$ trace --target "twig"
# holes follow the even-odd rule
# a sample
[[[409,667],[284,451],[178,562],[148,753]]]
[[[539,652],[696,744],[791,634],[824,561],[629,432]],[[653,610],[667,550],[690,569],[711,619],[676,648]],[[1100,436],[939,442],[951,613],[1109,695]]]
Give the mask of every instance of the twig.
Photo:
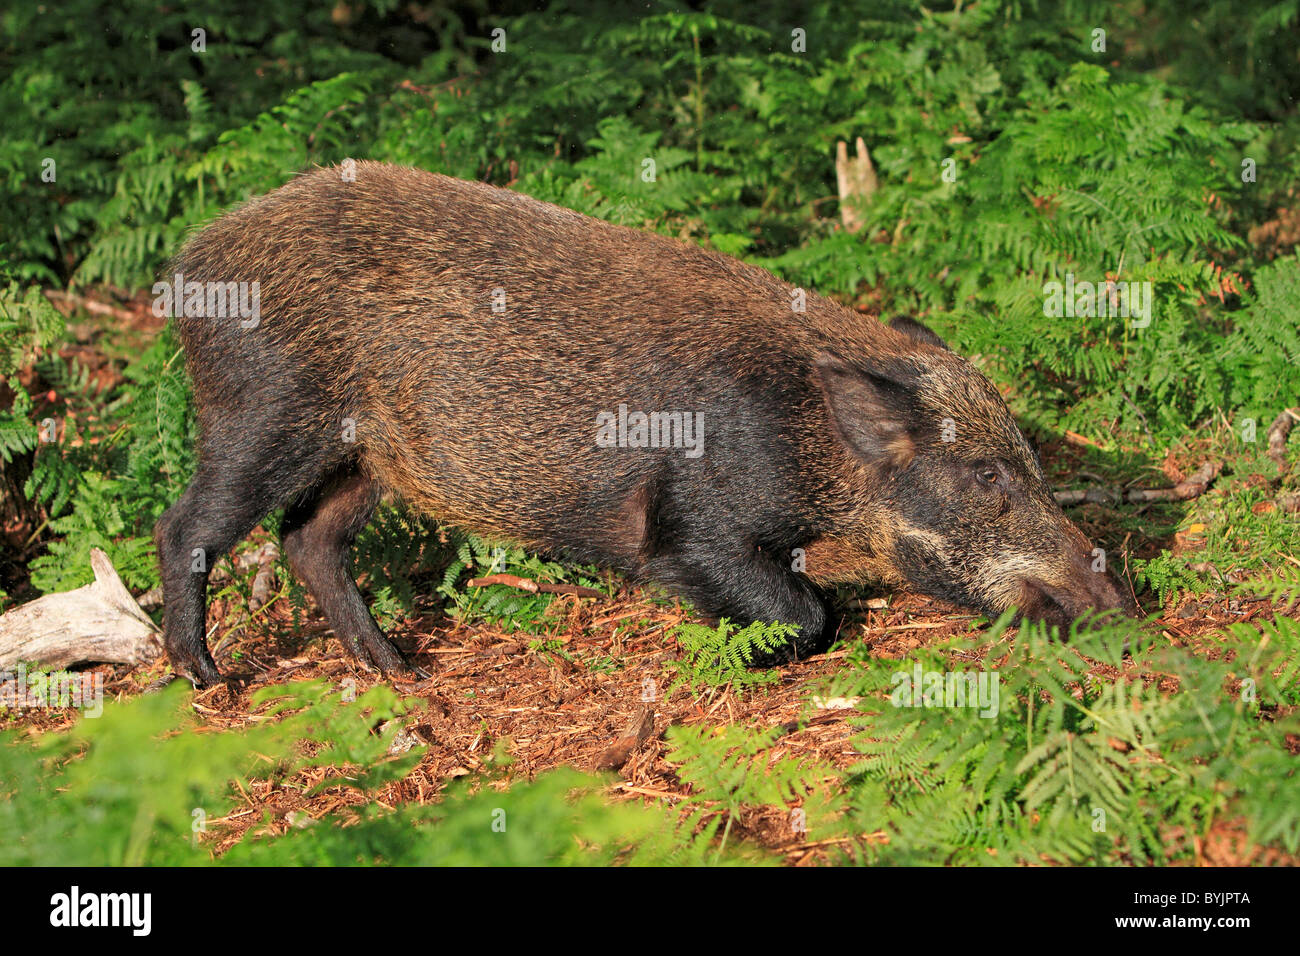
[[[1067,430],[1064,434],[1066,441],[1073,445],[1104,449],[1105,446],[1101,443],[1073,431]]]
[[[495,584],[503,584],[533,593],[570,594],[582,597],[606,597],[601,591],[576,585],[541,583],[515,575],[500,573],[472,579],[466,583],[472,587],[483,587]]]
[[[635,786],[626,783],[614,784],[613,789],[621,790],[625,792],[638,794],[663,799],[676,801],[688,798],[686,794],[660,790],[654,790]]]
[[[1119,503],[1121,497],[1116,493],[1106,488],[1090,488],[1086,489],[1071,489],[1054,492],[1054,499],[1062,506],[1068,506],[1080,504],[1085,502],[1106,505],[1113,505]]]
[[[1104,488],[1073,489],[1054,492],[1055,500],[1063,506],[1074,505],[1086,502],[1113,505],[1124,501],[1137,504],[1159,501],[1184,501],[1203,495],[1222,469],[1222,462],[1206,461],[1195,472],[1173,487],[1152,489],[1131,489],[1123,494]]]
[[[1136,503],[1151,501],[1186,500],[1201,496],[1222,470],[1222,462],[1210,461],[1206,460],[1197,471],[1172,488],[1158,489],[1134,489],[1127,492],[1127,500]]]
[[[1154,439],[1147,418],[1135,401],[1130,397],[1126,391],[1121,390],[1120,393],[1133,409],[1141,420],[1149,443],[1154,444]]]

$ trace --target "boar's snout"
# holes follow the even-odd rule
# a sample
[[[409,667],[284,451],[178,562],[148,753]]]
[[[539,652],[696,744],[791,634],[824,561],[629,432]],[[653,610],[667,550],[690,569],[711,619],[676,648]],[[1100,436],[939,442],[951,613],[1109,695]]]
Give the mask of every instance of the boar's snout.
[[[1093,570],[1091,555],[1072,557],[1067,575],[1053,582],[1040,577],[1027,576],[1021,581],[1019,607],[1026,617],[1066,627],[1089,611],[1099,614],[1108,611],[1119,611],[1128,616],[1137,616],[1138,609],[1129,594],[1108,572]]]

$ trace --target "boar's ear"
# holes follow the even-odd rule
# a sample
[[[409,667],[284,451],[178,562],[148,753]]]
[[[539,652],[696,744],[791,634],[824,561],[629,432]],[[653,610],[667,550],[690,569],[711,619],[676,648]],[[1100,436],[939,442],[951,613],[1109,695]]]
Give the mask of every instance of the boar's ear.
[[[863,463],[889,471],[906,468],[915,453],[915,447],[907,423],[915,420],[914,380],[905,369],[885,367],[870,370],[848,363],[829,352],[816,358],[815,364],[833,427],[841,440]]]
[[[907,316],[897,316],[888,323],[890,327],[908,336],[916,341],[949,350],[947,343],[925,325]]]

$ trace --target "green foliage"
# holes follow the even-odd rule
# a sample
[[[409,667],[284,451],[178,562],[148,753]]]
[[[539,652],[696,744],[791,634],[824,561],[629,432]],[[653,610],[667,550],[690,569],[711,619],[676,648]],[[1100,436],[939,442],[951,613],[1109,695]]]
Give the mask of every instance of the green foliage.
[[[436,522],[400,508],[384,505],[359,537],[353,550],[354,566],[366,574],[365,584],[375,598],[372,608],[382,626],[390,626],[398,617],[412,615],[424,581],[446,562],[446,548],[440,546]]]
[[[11,409],[0,410],[0,458],[6,461],[12,461],[14,457],[31,451],[36,447],[39,435],[37,427],[31,418],[33,407],[30,397],[16,379],[11,379],[6,383],[15,396]]]
[[[678,725],[669,728],[667,736],[671,748],[667,756],[670,763],[678,764],[678,776],[692,788],[692,802],[704,805],[696,815],[702,820],[709,811],[721,811],[727,821],[719,845],[719,851],[725,848],[733,821],[738,818],[744,806],[783,806],[808,799],[811,793],[825,778],[835,776],[831,769],[805,759],[782,755],[774,745],[782,732],[778,729],[753,731],[739,726],[711,727]]]
[[[193,168],[213,146],[221,132],[253,124],[269,103],[293,100],[297,89],[350,72],[391,72],[394,55],[413,62],[427,41],[449,43],[446,53],[428,58],[430,69],[463,69],[471,65],[463,46],[466,6],[434,13],[423,25],[395,17],[385,4],[351,4],[346,15],[373,19],[364,29],[335,18],[331,7],[317,4],[269,4],[240,0],[165,8],[143,0],[126,0],[109,8],[91,0],[73,0],[55,7],[11,5],[0,16],[0,54],[7,66],[0,83],[0,110],[6,118],[5,149],[0,150],[0,224],[20,279],[62,280],[82,267],[87,278],[107,277],[122,283],[147,276],[173,249],[167,245],[209,207],[204,200],[226,203],[244,196],[194,193]],[[204,30],[204,50],[195,49],[195,28]],[[279,164],[286,176],[296,169]]]
[[[708,802],[717,802],[733,813],[743,805],[782,805],[801,799],[827,775],[827,769],[803,759],[780,755],[774,751],[774,744],[780,735],[779,729],[754,731],[738,726],[717,727],[677,725],[669,729],[669,762],[680,765],[677,774],[693,788],[693,798]]]
[[[71,590],[93,580],[90,562],[90,548],[97,547],[105,550],[120,575],[128,585],[142,590],[157,585],[157,576],[151,540],[146,536],[129,535],[129,512],[124,509],[121,495],[122,483],[92,471],[79,473],[77,483],[69,501],[69,514],[50,520],[49,526],[55,537],[50,541],[47,552],[34,559],[30,566],[33,585],[43,592]]]
[[[1289,602],[1287,580],[1295,574],[1294,555],[1300,552],[1300,523],[1273,500],[1278,490],[1260,477],[1276,471],[1276,465],[1264,455],[1268,446],[1262,433],[1268,422],[1259,426],[1253,443],[1240,442],[1234,437],[1209,450],[1210,456],[1221,456],[1228,466],[1215,483],[1215,493],[1198,499],[1171,531],[1187,536],[1187,545],[1177,555],[1166,549],[1152,559],[1134,559],[1135,583],[1153,591],[1162,605],[1186,592],[1204,593],[1208,588],[1218,593],[1240,589],[1257,595],[1267,595]]]
[[[1254,277],[1254,294],[1248,298],[1246,307],[1231,314],[1233,330],[1226,343],[1224,360],[1244,411],[1267,424],[1280,409],[1294,403],[1296,395],[1300,394],[1300,320],[1300,260],[1295,255],[1278,259],[1258,271]]]
[[[22,289],[18,282],[12,280],[0,288],[0,375],[7,378],[26,365],[33,357],[61,340],[66,330],[64,320],[36,286],[32,286]]]
[[[1251,593],[1273,601],[1283,602],[1293,608],[1300,600],[1300,566],[1283,564],[1270,575],[1251,581],[1245,589]]]
[[[1174,555],[1166,549],[1156,558],[1135,560],[1135,584],[1149,588],[1156,596],[1161,606],[1166,605],[1172,595],[1176,600],[1185,590],[1199,591],[1205,584],[1204,577],[1189,568],[1185,559]]]
[[[56,62],[76,62],[79,31],[59,32],[57,19],[13,15],[11,44],[52,41],[0,87],[18,121],[38,129],[27,140],[73,151],[75,172],[33,191],[40,146],[17,159],[8,184],[26,225],[14,250],[21,273],[50,275],[72,263],[79,280],[146,284],[189,229],[248,196],[268,191],[309,165],[365,156],[496,181],[601,218],[685,236],[767,264],[794,282],[891,311],[922,313],[995,376],[1017,383],[1016,401],[1039,426],[1102,434],[1115,424],[1163,440],[1219,408],[1263,417],[1297,390],[1295,257],[1264,265],[1245,251],[1234,210],[1271,213],[1238,173],[1244,152],[1277,165],[1294,153],[1291,128],[1264,128],[1197,100],[1200,73],[1182,69],[1177,84],[1092,54],[1087,23],[1107,22],[1112,43],[1149,50],[1150,29],[1137,10],[1094,3],[974,5],[942,13],[905,3],[809,9],[796,19],[812,40],[806,55],[784,52],[793,17],[783,9],[718,2],[697,13],[668,8],[596,18],[560,4],[547,13],[503,18],[512,51],[467,77],[479,43],[465,45],[467,4],[438,14],[433,32],[453,44],[419,63],[388,60],[317,10],[213,11],[201,73],[189,51],[162,40],[182,22],[131,3],[121,11],[119,29],[152,57],[121,80],[136,87],[163,86],[166,107],[155,116],[114,101],[76,107]],[[1058,319],[1044,315],[1044,284],[1070,273],[1082,281],[1150,282],[1154,296],[1151,326],[1095,316]],[[865,133],[880,175],[880,188],[862,210],[869,226],[857,236],[837,227],[831,199],[834,141]],[[1272,49],[1257,24],[1293,22],[1292,3],[1256,2],[1250,33],[1219,45]],[[404,52],[414,27],[396,7],[376,6],[366,36],[402,37]],[[1223,295],[1219,280],[1222,266],[1239,272],[1244,299]],[[127,69],[126,58],[93,58],[99,70]],[[253,65],[268,76],[254,88],[246,79]],[[1205,17],[1223,20],[1223,9],[1208,3]],[[104,128],[113,130],[111,164]]]
[[[968,73],[938,71],[904,83],[906,107],[869,70],[852,82],[862,87],[859,125],[874,132],[883,184],[866,212],[869,230],[881,230],[876,242],[836,233],[770,261],[791,279],[850,296],[859,284],[890,280],[880,291],[882,310],[927,313],[962,353],[980,356],[989,372],[1018,382],[1017,395],[1042,425],[1096,433],[1099,422],[1118,421],[1133,429],[1148,422],[1167,437],[1191,418],[1243,401],[1222,372],[1232,346],[1220,334],[1224,319],[1206,322],[1198,303],[1215,290],[1214,264],[1221,251],[1242,245],[1206,197],[1233,189],[1228,144],[1242,143],[1257,132],[1246,124],[1216,122],[1150,80],[1117,84],[1100,67],[1076,64],[1049,83],[1039,76],[1008,88],[1007,80],[986,62],[987,82],[970,85]],[[1137,329],[1126,317],[1048,316],[1047,282],[1065,282],[1068,274],[1079,282],[1129,281],[1152,284],[1151,326]],[[911,108],[933,117],[905,145],[878,124]],[[938,29],[932,43],[964,49],[959,31]],[[954,129],[972,142],[949,146]],[[1248,379],[1263,369],[1241,369]]]
[[[38,451],[25,493],[45,506],[50,518],[47,551],[31,562],[32,584],[41,591],[67,590],[93,580],[88,553],[93,546],[105,550],[128,585],[144,590],[159,584],[151,535],[156,518],[181,494],[194,467],[195,425],[189,387],[174,339],[167,333],[156,339],[124,372],[125,381],[108,395],[95,394],[75,371],[69,372],[56,356],[38,363],[44,374],[60,384],[59,393],[68,404],[82,403],[95,409],[96,414],[77,417],[85,430],[79,435],[73,434],[71,416],[60,442],[43,444]]]
[[[612,804],[599,795],[599,780],[568,770],[554,771],[528,783],[480,778],[458,781],[438,804],[423,807],[411,804],[390,812],[371,802],[356,820],[328,817],[276,837],[248,836],[216,860],[200,834],[242,803],[239,789],[254,779],[269,779],[288,791],[304,787],[296,771],[311,766],[329,770],[320,787],[374,791],[405,776],[420,758],[422,747],[397,757],[388,756],[406,708],[389,687],[378,686],[350,703],[325,684],[309,683],[262,691],[255,699],[264,720],[245,730],[199,732],[187,691],[177,683],[162,693],[145,695],[123,705],[108,702],[100,719],[82,719],[67,732],[46,734],[35,744],[9,733],[0,738],[0,865],[239,865],[294,866],[378,864],[397,865],[528,865],[705,862],[689,831],[676,827],[664,813],[629,803]]]
[[[16,373],[42,352],[61,340],[66,331],[63,319],[36,287],[28,287],[24,292],[16,281],[0,284],[0,387],[0,397],[6,389],[14,395],[8,408],[0,407],[0,459],[11,462],[15,456],[34,451],[39,439],[38,427],[33,418],[34,407],[31,398],[18,380]]]
[[[1231,625],[1227,630],[1241,645],[1258,648],[1250,660],[1251,682],[1250,693],[1258,690],[1260,711],[1274,710],[1279,707],[1293,707],[1300,703],[1300,623],[1293,618],[1279,617],[1271,622],[1267,622],[1258,630],[1246,624]]]
[[[666,664],[673,677],[668,694],[685,685],[693,694],[703,688],[731,685],[740,694],[746,688],[775,684],[781,679],[777,670],[750,670],[754,659],[785,645],[797,632],[798,626],[775,622],[754,622],[740,629],[724,618],[716,627],[690,622],[680,624],[672,633],[681,648],[681,657]]]
[[[9,784],[0,803],[0,851],[5,865],[176,865],[208,862],[208,851],[195,846],[196,820],[221,817],[233,807],[238,793],[229,782],[246,783],[254,773],[271,773],[282,779],[298,766],[341,766],[352,763],[372,764],[382,760],[397,730],[396,723],[384,733],[372,733],[371,728],[400,714],[404,708],[388,687],[378,687],[347,705],[324,684],[298,684],[259,695],[258,702],[269,704],[265,715],[293,713],[284,720],[262,721],[243,732],[198,733],[189,691],[179,681],[161,693],[144,695],[125,705],[105,704],[101,718],[82,718],[67,732],[43,735],[35,745],[8,733],[0,743],[0,778]],[[324,745],[312,758],[296,755],[295,744],[306,736]],[[346,787],[351,781],[340,775],[335,784]]]
[[[373,804],[361,810],[361,823],[345,828],[318,825],[271,839],[246,841],[222,857],[228,865],[313,866],[373,864],[425,866],[510,866],[609,865],[614,862],[663,863],[672,851],[673,827],[664,815],[627,804],[611,804],[599,795],[596,779],[564,768],[502,790],[484,785],[484,781],[457,781],[438,805],[425,809],[406,804],[394,812],[382,811]]]
[[[1263,627],[1235,626],[1219,638],[1234,653],[1210,658],[1153,641],[1129,621],[1074,635],[1068,647],[1050,640],[1044,627],[1022,628],[1008,657],[997,662],[998,706],[995,717],[961,706],[894,706],[897,673],[910,673],[914,662],[866,660],[836,679],[834,692],[862,695],[861,733],[854,745],[865,757],[847,780],[850,807],[841,825],[845,833],[887,832],[889,843],[863,843],[862,859],[894,864],[1122,863],[1169,863],[1193,858],[1192,836],[1204,836],[1214,823],[1244,818],[1250,838],[1294,850],[1300,845],[1300,781],[1285,736],[1295,732],[1296,621],[1280,619]],[[990,670],[1006,650],[995,641],[1006,621],[997,624],[983,652],[962,641],[918,654],[923,669],[947,674],[956,660],[961,670]],[[1118,677],[1098,679],[1096,667],[1113,668]]]
[[[898,674],[915,666],[946,672],[951,651],[963,669],[987,667],[995,659],[964,642],[928,650],[907,661],[859,660],[835,679],[834,692],[860,694],[859,765],[847,773],[783,752],[779,729],[670,727],[668,757],[693,792],[676,824],[657,809],[608,801],[594,779],[569,771],[545,774],[529,785],[486,776],[457,781],[438,804],[385,809],[375,802],[280,836],[247,836],[216,861],[230,865],[678,863],[724,859],[731,824],[753,806],[802,809],[815,836],[846,836],[864,861],[917,864],[1182,862],[1194,858],[1193,840],[1217,822],[1245,821],[1250,838],[1295,852],[1300,845],[1300,780],[1284,739],[1297,731],[1295,684],[1300,671],[1300,623],[1283,618],[1262,626],[1236,625],[1217,642],[1234,653],[1210,658],[1144,639],[1127,623],[1075,636],[1070,647],[1050,640],[1042,628],[1024,629],[998,668],[998,713],[988,718],[974,708],[892,706]],[[354,788],[369,794],[406,776],[423,751],[389,756],[407,707],[382,684],[351,703],[319,683],[266,688],[254,700],[262,719],[242,731],[200,732],[186,691],[180,685],[121,704],[107,702],[100,718],[84,718],[64,733],[0,737],[0,863],[7,865],[187,865],[213,862],[206,842],[194,838],[203,820],[222,820],[254,778],[300,790],[304,766],[328,769],[320,788]],[[1095,666],[1121,668],[1126,644],[1132,658],[1117,681],[1096,679]],[[507,774],[508,759],[493,760]]]
[[[478,587],[461,586],[461,580],[503,574],[508,574],[541,584],[570,583],[608,591],[608,583],[599,579],[594,568],[567,565],[545,560],[518,547],[488,540],[477,536],[464,536],[455,548],[455,556],[445,570],[437,592],[448,599],[447,613],[466,623],[484,622],[498,625],[508,632],[540,633],[555,629],[555,623],[545,620],[545,613],[555,598],[554,593],[532,592],[501,583]]]
[[[103,282],[145,290],[190,229],[314,164],[364,156],[497,183],[593,216],[694,241],[769,267],[793,283],[886,313],[919,314],[1007,390],[1016,410],[1043,433],[1072,429],[1102,441],[1114,467],[1154,456],[1218,416],[1265,425],[1300,392],[1300,258],[1284,243],[1271,250],[1253,236],[1294,213],[1300,182],[1294,41],[1298,0],[1006,3],[818,3],[796,10],[773,0],[713,0],[690,12],[668,2],[621,13],[563,0],[538,11],[492,17],[478,0],[432,7],[381,0],[336,5],[228,3],[185,9],[72,0],[55,8],[17,5],[0,13],[0,109],[7,118],[0,157],[0,461],[31,460],[25,493],[44,510],[38,555],[25,566],[35,590],[62,590],[90,581],[89,548],[102,546],[134,589],[156,585],[151,529],[193,473],[196,427],[177,340],[166,332],[141,349],[100,327],[114,386],[60,354],[70,333],[37,286]],[[992,720],[962,708],[893,708],[891,678],[914,662],[946,671],[942,648],[896,663],[850,658],[836,692],[863,697],[858,767],[841,781],[842,812],[824,814],[825,834],[856,841],[861,859],[891,863],[1189,862],[1192,840],[1220,821],[1244,818],[1253,837],[1296,850],[1296,769],[1282,739],[1297,720],[1296,623],[1228,628],[1215,658],[1155,645],[1123,624],[1081,636],[1066,650],[1029,627],[999,667],[1002,707]],[[230,778],[258,771],[288,782],[305,737],[335,766],[366,766],[365,787],[402,773],[371,726],[399,709],[387,698],[339,709],[321,690],[294,690],[290,715],[239,734],[198,734],[174,692],[115,709],[34,751],[19,742],[0,746],[2,862],[189,863],[208,859],[190,838],[191,809],[225,812]],[[504,780],[461,781],[435,808],[365,809],[357,826],[322,825],[236,846],[228,862],[700,862],[713,857],[743,806],[803,801],[823,771],[777,755],[780,743],[764,732],[673,729],[674,759],[698,793],[679,824],[598,797],[591,779],[560,773],[498,791]],[[411,614],[432,589],[457,619],[531,633],[537,653],[559,653],[549,594],[464,581],[496,573],[610,589],[609,578],[478,538],[443,538],[432,522],[386,506],[359,539],[354,565],[385,625]],[[1277,493],[1245,478],[1274,473],[1260,443],[1228,449],[1226,473],[1181,522],[1205,524],[1202,550],[1135,561],[1137,581],[1162,601],[1208,587],[1293,601],[1300,530],[1288,513],[1256,507]],[[682,625],[671,688],[762,687],[778,677],[745,665],[791,636],[778,624],[736,629]],[[1151,283],[1151,325],[1095,315],[1049,316],[1045,285],[1066,278]],[[864,136],[880,180],[856,234],[841,226],[833,164],[835,142]],[[508,31],[508,54],[486,51],[487,21]],[[38,441],[38,418],[61,423],[58,441]],[[1112,53],[1091,49],[1094,24],[1105,24]],[[966,667],[991,667],[990,652],[966,647]],[[1265,569],[1269,577],[1229,586],[1239,568]],[[807,52],[789,49],[794,26],[807,31]],[[195,23],[208,31],[203,53],[189,46]],[[506,832],[490,830],[496,809],[505,809]],[[1244,160],[1258,163],[1258,182],[1242,177]]]

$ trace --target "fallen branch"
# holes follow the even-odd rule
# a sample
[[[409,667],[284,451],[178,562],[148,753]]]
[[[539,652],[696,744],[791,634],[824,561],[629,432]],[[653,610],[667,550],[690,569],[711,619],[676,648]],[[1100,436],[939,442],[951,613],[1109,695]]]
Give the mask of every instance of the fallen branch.
[[[1300,409],[1288,409],[1283,410],[1273,422],[1266,433],[1268,441],[1268,456],[1276,463],[1280,476],[1286,473],[1288,465],[1285,455],[1285,445],[1294,422],[1300,421]]]
[[[20,661],[56,668],[64,668],[83,662],[105,662],[137,665],[153,662],[163,653],[160,632],[131,596],[105,553],[97,548],[91,548],[91,564],[96,581],[76,590],[48,595],[13,609],[0,617],[0,668],[11,668]]]
[[[1063,433],[1066,441],[1077,446],[1103,449],[1105,446],[1101,443],[1073,431],[1068,430]]]
[[[107,315],[125,321],[134,321],[138,319],[138,315],[127,310],[74,294],[57,290],[45,290],[45,296],[66,315],[70,315],[79,308],[93,314]]]
[[[1206,461],[1193,473],[1172,488],[1142,490],[1138,489],[1130,490],[1126,497],[1128,501],[1135,503],[1155,501],[1176,501],[1187,500],[1198,497],[1204,493],[1222,470],[1222,462]]]
[[[1123,494],[1106,488],[1073,489],[1054,492],[1056,502],[1063,506],[1075,505],[1086,502],[1107,505],[1113,505],[1125,502],[1137,504],[1161,501],[1183,501],[1203,495],[1222,469],[1222,462],[1207,461],[1195,472],[1173,487],[1153,489],[1131,489]]]
[[[495,584],[503,584],[533,593],[569,594],[584,597],[605,597],[604,593],[597,590],[576,585],[541,583],[514,575],[501,573],[472,579],[467,582],[470,587],[483,587]]]

